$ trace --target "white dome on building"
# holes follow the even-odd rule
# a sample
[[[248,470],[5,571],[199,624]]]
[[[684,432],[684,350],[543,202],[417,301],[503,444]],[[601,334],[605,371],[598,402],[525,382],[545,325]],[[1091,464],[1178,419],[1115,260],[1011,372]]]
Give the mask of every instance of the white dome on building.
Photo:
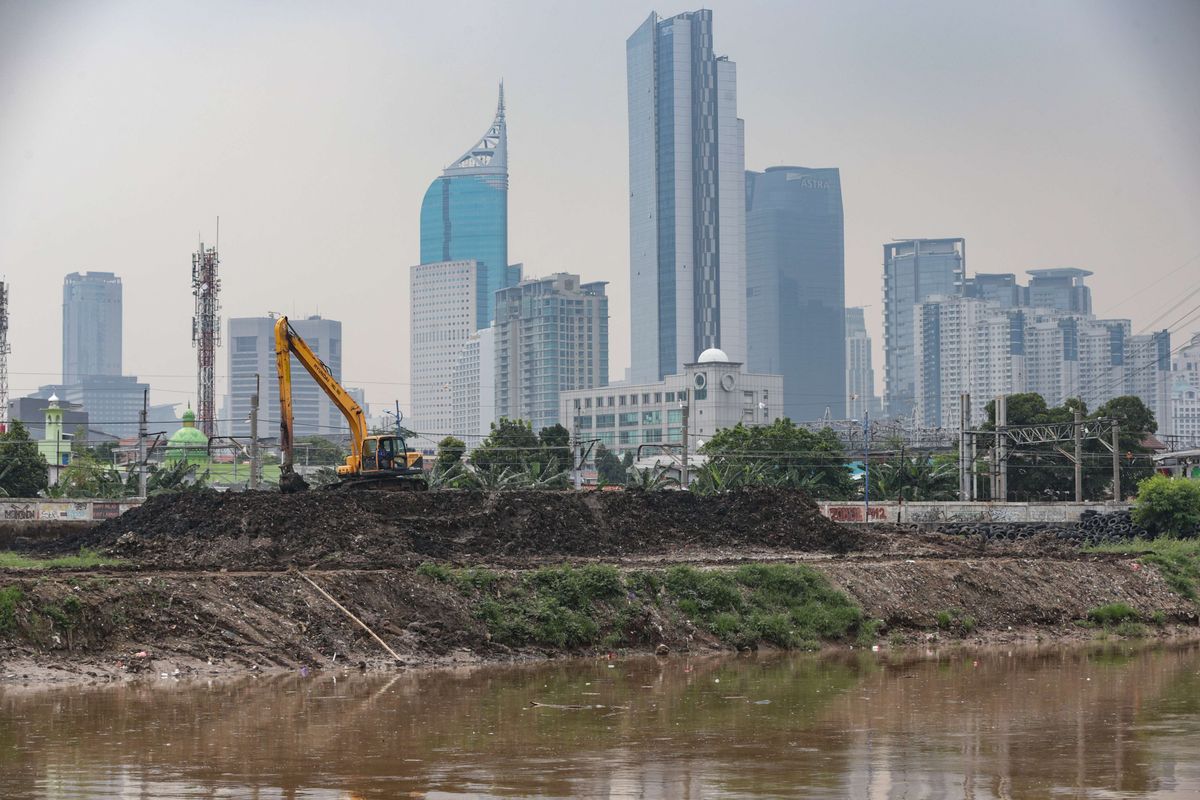
[[[709,348],[702,352],[699,356],[697,363],[731,363],[731,360],[723,350],[716,348]]]

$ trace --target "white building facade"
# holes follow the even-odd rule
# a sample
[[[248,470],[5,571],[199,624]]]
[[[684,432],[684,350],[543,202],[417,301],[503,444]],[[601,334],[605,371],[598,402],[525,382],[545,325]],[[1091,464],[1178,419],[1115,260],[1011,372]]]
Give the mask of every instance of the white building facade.
[[[560,394],[561,418],[577,441],[597,440],[610,450],[622,455],[627,451],[637,456],[639,446],[652,453],[672,444],[677,451],[684,439],[684,406],[688,409],[688,446],[693,452],[718,430],[738,425],[767,425],[783,417],[783,376],[747,373],[743,363],[734,361],[719,349],[704,351],[696,362],[685,365],[681,372],[656,382],[617,384],[600,389],[568,391]]]
[[[479,270],[474,259],[421,264],[410,268],[410,369],[411,401],[407,427],[435,442],[452,431],[454,424],[454,404],[452,387],[455,365],[464,346],[476,332]]]
[[[480,444],[490,431],[490,426],[496,420],[495,405],[495,347],[494,330],[490,327],[472,334],[464,345],[454,365],[451,383],[452,405],[452,421],[451,432],[472,448]]]

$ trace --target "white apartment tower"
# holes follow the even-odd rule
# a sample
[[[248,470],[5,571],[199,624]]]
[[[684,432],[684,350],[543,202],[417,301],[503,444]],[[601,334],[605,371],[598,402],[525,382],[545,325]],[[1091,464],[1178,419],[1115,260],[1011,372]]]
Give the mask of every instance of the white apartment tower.
[[[453,377],[455,365],[463,348],[476,331],[479,269],[474,260],[429,263],[413,266],[410,271],[410,369],[411,399],[408,427],[427,438],[437,440],[452,432],[454,425]]]
[[[477,446],[490,433],[490,426],[496,420],[494,383],[495,379],[495,348],[494,329],[490,327],[472,334],[462,348],[454,364],[451,383],[452,407],[452,421],[451,432],[466,443],[469,449]]]

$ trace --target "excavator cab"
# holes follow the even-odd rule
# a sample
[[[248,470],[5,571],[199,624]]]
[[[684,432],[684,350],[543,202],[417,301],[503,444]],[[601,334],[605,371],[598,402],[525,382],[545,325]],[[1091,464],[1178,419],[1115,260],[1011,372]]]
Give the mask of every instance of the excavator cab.
[[[422,458],[421,454],[408,449],[404,439],[394,435],[371,435],[364,439],[362,452],[360,473],[364,475],[379,473],[385,473],[399,476],[410,475],[423,475]],[[343,465],[338,468],[338,473],[344,475],[355,474],[351,466]]]

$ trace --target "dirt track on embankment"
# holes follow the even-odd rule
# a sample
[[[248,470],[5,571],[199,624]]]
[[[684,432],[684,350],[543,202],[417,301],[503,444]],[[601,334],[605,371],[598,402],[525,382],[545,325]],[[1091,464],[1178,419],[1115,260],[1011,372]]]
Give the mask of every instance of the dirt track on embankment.
[[[879,642],[901,634],[909,641],[1001,641],[1035,637],[1084,638],[1094,635],[1075,624],[1092,608],[1116,601],[1167,618],[1167,629],[1195,631],[1197,606],[1171,591],[1157,571],[1127,557],[1086,555],[1051,538],[992,543],[941,534],[841,526],[820,516],[809,499],[796,492],[754,491],[705,498],[678,492],[556,492],[306,495],[194,493],[155,498],[142,507],[70,538],[37,545],[44,553],[77,551],[82,545],[122,557],[122,566],[84,571],[0,571],[0,588],[15,587],[21,598],[8,631],[0,630],[0,681],[105,679],[140,675],[219,674],[240,670],[395,664],[391,655],[300,575],[300,571],[367,624],[409,666],[593,652],[600,648],[508,647],[496,642],[469,599],[452,586],[416,569],[421,563],[488,567],[511,578],[547,564],[613,564],[627,573],[685,564],[720,570],[746,563],[804,563],[816,569],[882,623]],[[632,594],[622,645],[633,651],[710,651],[724,647],[715,638],[654,599]],[[970,630],[939,630],[936,615],[950,610],[973,621]]]

